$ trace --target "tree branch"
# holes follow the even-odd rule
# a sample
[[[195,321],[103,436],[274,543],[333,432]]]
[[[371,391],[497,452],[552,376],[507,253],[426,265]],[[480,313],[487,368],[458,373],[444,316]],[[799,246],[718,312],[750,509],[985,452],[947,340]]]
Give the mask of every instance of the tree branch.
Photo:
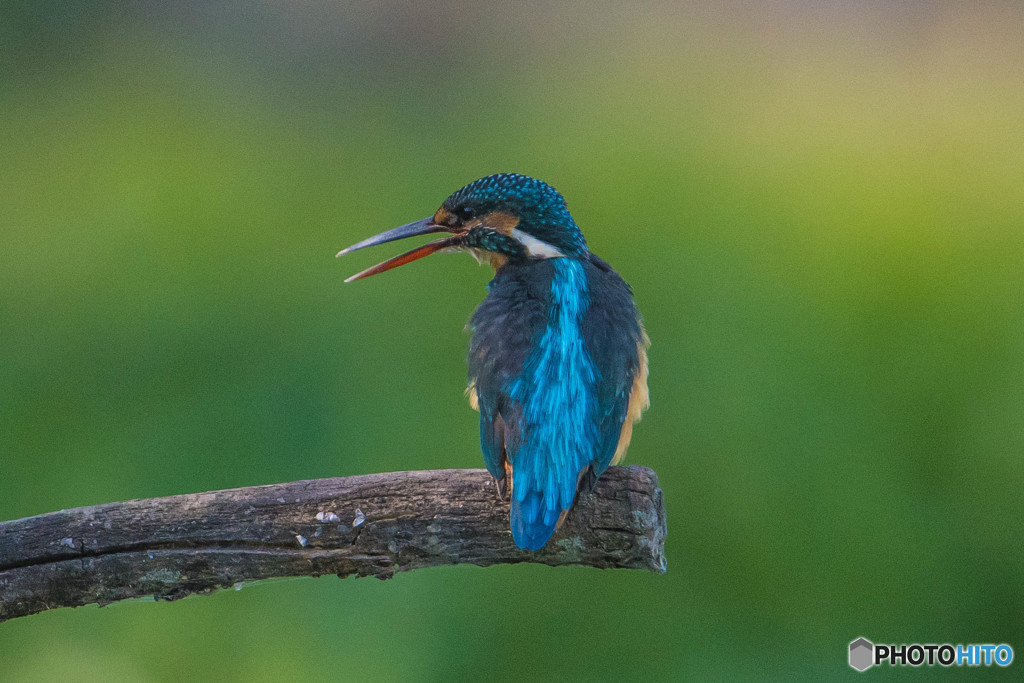
[[[303,481],[106,504],[56,512],[0,523],[0,622],[50,609],[152,596],[160,600],[171,600],[272,577],[336,575],[390,577],[397,571],[464,563],[483,566],[519,562],[665,571],[664,542],[667,521],[656,474],[646,467],[611,467],[599,480],[595,493],[582,495],[565,523],[543,550],[533,553],[515,548],[508,530],[508,503],[498,501],[493,480],[485,470],[411,471]]]

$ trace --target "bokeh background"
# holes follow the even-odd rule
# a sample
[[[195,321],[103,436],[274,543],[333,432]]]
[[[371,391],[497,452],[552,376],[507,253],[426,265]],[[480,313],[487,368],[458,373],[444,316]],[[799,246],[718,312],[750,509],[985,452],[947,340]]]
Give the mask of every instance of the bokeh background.
[[[845,674],[848,641],[1010,643],[1024,656],[1024,280],[1024,10],[1019,3],[847,2],[704,3],[238,2],[41,3],[5,1],[0,18],[0,520],[93,503],[308,478],[405,469],[480,466],[476,421],[463,396],[466,321],[490,276],[466,257],[439,256],[353,286],[342,279],[401,247],[334,260],[336,250],[370,234],[428,214],[454,189],[489,172],[516,171],[546,179],[565,194],[591,245],[633,285],[651,337],[651,410],[636,432],[629,459],[659,472],[669,511],[667,575],[534,566],[425,569],[386,582],[329,578],[284,581],[179,602],[54,611],[0,625],[0,680],[481,680],[834,677]]]

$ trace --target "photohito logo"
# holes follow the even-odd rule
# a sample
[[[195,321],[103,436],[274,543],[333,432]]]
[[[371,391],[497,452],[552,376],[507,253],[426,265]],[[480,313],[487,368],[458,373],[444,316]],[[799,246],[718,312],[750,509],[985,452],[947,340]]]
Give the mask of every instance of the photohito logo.
[[[858,671],[864,671],[872,666],[887,663],[891,666],[920,666],[924,664],[931,666],[938,664],[944,667],[955,666],[1007,666],[1011,664],[1014,656],[1013,650],[1008,644],[959,644],[955,645],[949,644],[875,644],[862,637],[849,643],[849,665]]]

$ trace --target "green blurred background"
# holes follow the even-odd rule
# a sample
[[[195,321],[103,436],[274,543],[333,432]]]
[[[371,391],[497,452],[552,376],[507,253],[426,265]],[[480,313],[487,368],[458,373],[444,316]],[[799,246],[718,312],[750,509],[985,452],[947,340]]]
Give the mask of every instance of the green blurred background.
[[[531,566],[441,568],[377,580],[298,579],[177,602],[58,610],[0,625],[0,680],[521,679],[817,678],[847,674],[846,643],[861,635],[877,642],[1008,642],[1024,657],[1024,460],[1024,9],[1021,4],[785,1],[752,8],[741,2],[631,4],[416,2],[39,3],[6,1],[0,19],[0,520],[102,502],[317,477],[406,469],[480,466],[475,415],[464,402],[465,323],[490,276],[466,257],[439,256],[353,286],[342,279],[400,248],[334,260],[336,250],[373,233],[431,213],[449,192],[489,172],[517,171],[548,180],[565,194],[592,247],[633,285],[651,337],[651,410],[637,430],[628,459],[658,470],[670,512],[667,575]]]

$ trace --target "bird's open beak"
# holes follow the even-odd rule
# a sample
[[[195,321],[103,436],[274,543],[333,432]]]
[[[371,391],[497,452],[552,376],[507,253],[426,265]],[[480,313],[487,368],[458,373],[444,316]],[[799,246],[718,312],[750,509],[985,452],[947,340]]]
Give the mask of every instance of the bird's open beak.
[[[435,223],[432,216],[384,232],[359,242],[339,252],[337,257],[360,249],[414,236],[439,232],[449,232],[450,228]],[[357,280],[390,270],[449,247],[457,246],[461,234],[433,241],[385,261],[347,278],[345,282]]]

